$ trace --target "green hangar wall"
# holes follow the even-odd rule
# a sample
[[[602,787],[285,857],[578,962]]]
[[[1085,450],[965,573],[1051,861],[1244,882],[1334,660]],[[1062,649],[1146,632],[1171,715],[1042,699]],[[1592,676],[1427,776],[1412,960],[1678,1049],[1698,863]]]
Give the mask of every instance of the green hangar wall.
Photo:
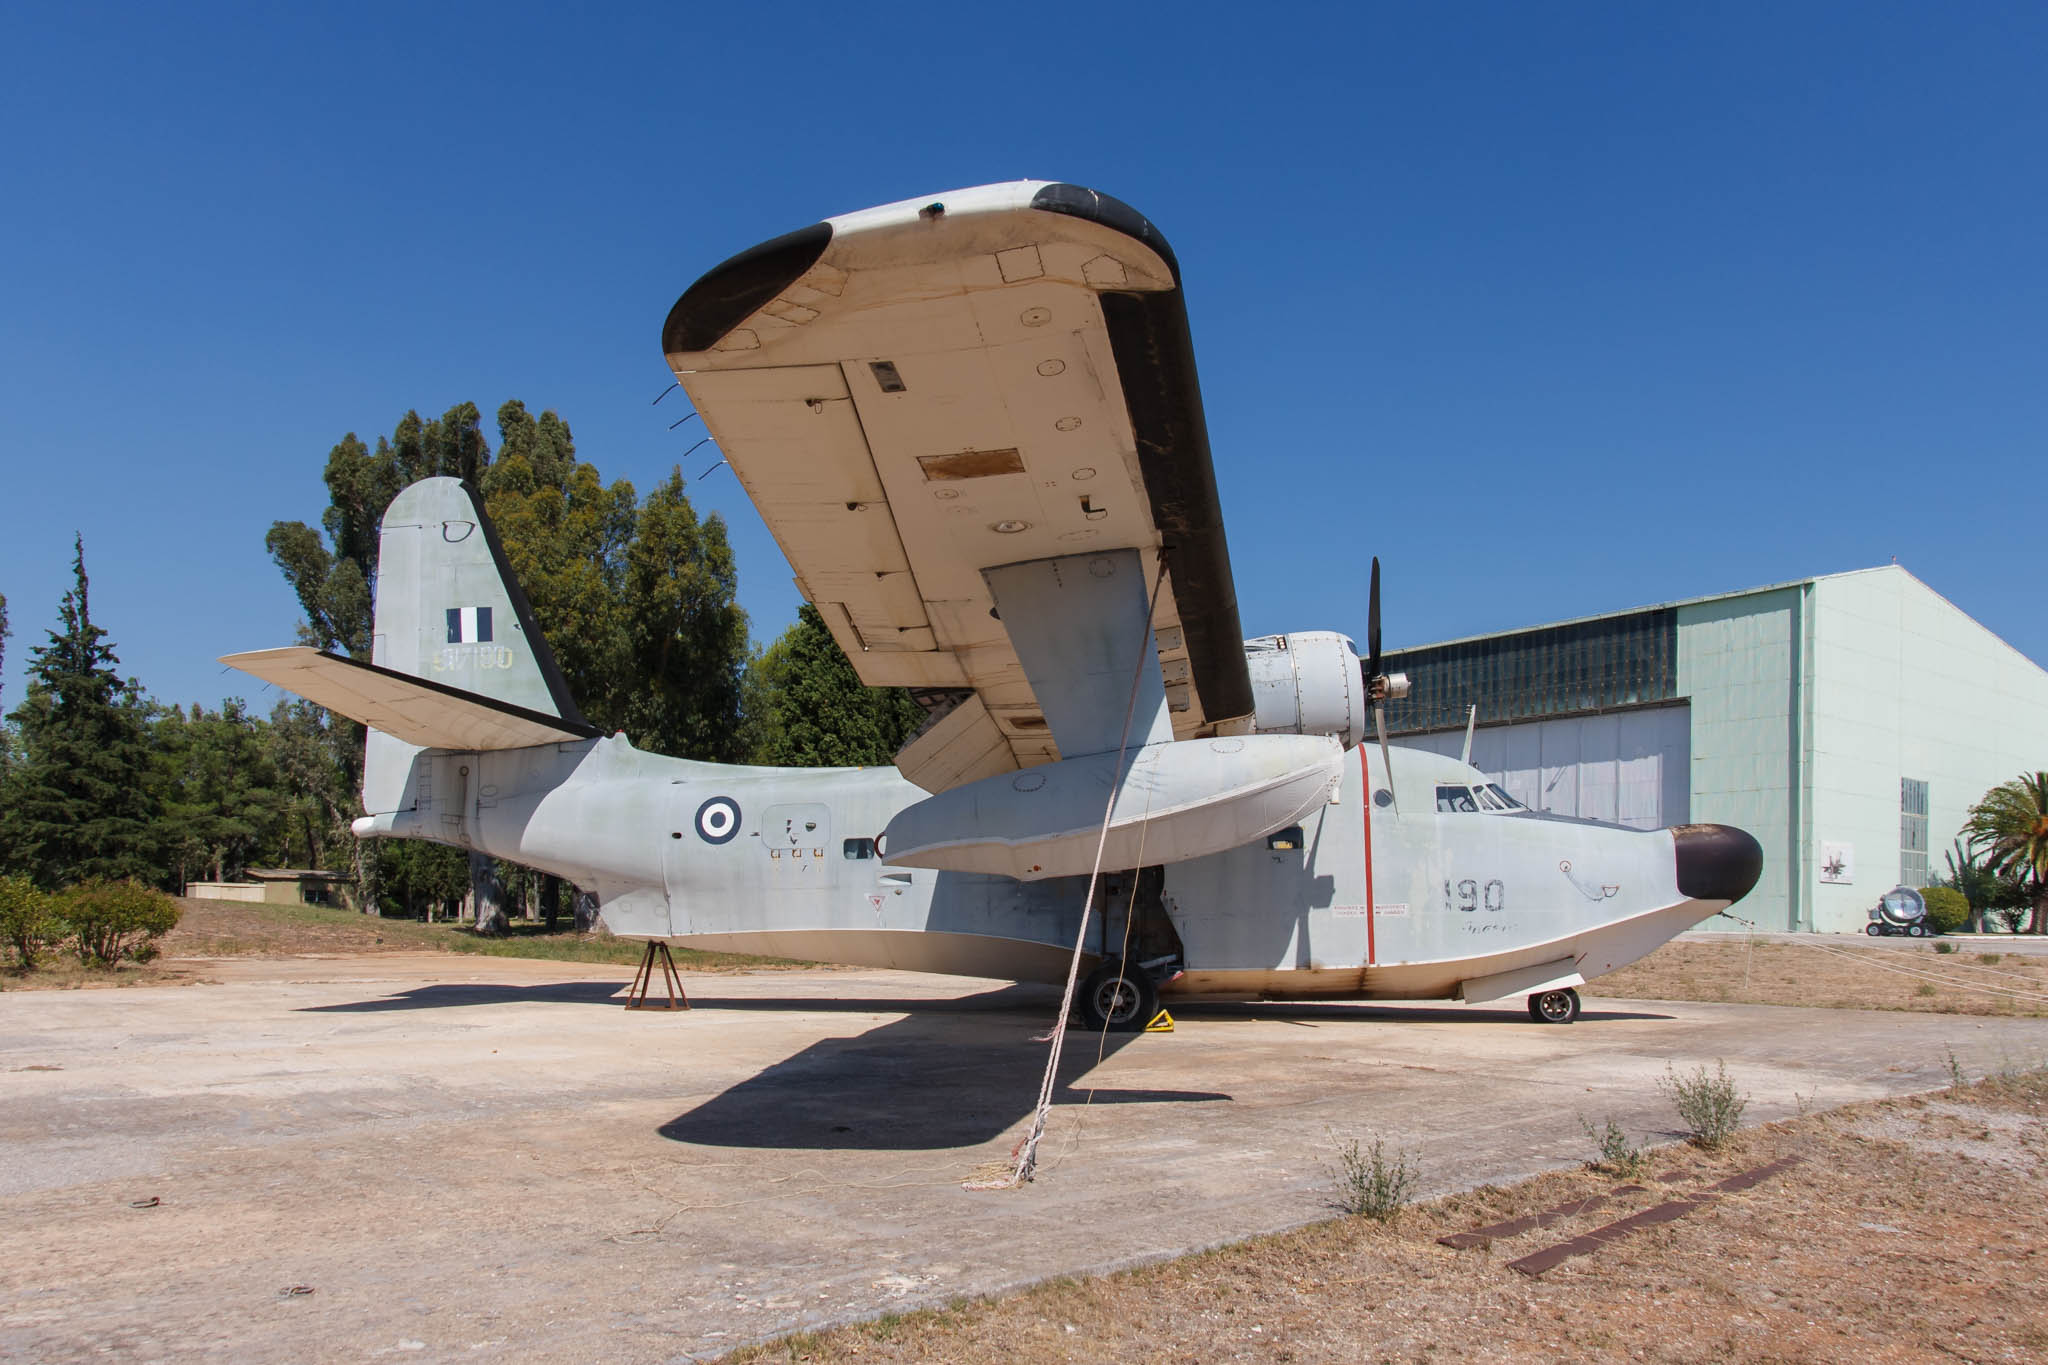
[[[1859,933],[1876,898],[1896,884],[1922,885],[1946,869],[1942,856],[1983,791],[2025,769],[2048,767],[2048,673],[1897,565],[1887,566],[1399,651],[1387,663],[1416,681],[1412,698],[1389,707],[1389,726],[1403,744],[1455,754],[1463,747],[1467,706],[1479,705],[1471,760],[1531,808],[1646,827],[1695,821],[1738,824],[1765,847],[1764,876],[1736,913],[1766,928]]]

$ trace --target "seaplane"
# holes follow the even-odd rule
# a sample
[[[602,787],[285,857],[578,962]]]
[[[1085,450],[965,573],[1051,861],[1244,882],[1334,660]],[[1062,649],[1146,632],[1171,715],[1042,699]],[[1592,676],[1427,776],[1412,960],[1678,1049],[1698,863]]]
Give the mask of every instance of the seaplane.
[[[959,190],[834,217],[739,252],[684,289],[662,327],[665,358],[846,657],[866,685],[910,688],[929,718],[886,767],[797,770],[714,764],[644,752],[583,720],[472,486],[434,477],[401,490],[384,515],[370,660],[293,647],[227,655],[222,661],[368,726],[358,837],[423,839],[548,871],[597,894],[610,932],[661,944],[1020,981],[1079,982],[1077,1013],[1096,1029],[1140,1030],[1167,999],[1496,1001],[1524,996],[1531,1019],[1567,1024],[1580,1016],[1579,985],[1632,962],[1747,895],[1761,873],[1761,846],[1742,829],[1705,823],[1642,831],[1526,810],[1467,762],[1388,744],[1382,705],[1408,685],[1382,671],[1378,562],[1372,563],[1365,651],[1336,631],[1243,636],[1177,258],[1157,227],[1121,200],[1068,183],[1026,181]]]

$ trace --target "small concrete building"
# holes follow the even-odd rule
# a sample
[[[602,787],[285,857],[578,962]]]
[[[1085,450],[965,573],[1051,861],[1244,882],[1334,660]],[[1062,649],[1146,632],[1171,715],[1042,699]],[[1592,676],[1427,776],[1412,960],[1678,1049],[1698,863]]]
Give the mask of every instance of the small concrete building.
[[[343,874],[314,869],[247,868],[243,882],[196,882],[187,884],[186,895],[198,898],[276,904],[302,904],[341,907],[351,907],[352,897],[347,877]]]
[[[2048,768],[2048,673],[1906,571],[1891,565],[1397,651],[1386,667],[1409,674],[1414,691],[1386,710],[1390,733],[1405,745],[1456,755],[1463,745],[1468,706],[1479,706],[1470,760],[1530,808],[1651,828],[1691,821],[1736,824],[1758,837],[1765,851],[1764,876],[1735,912],[1769,930],[1862,931],[1869,907],[1893,885],[1923,886],[1936,875],[1971,806],[1991,787],[2026,770]]]

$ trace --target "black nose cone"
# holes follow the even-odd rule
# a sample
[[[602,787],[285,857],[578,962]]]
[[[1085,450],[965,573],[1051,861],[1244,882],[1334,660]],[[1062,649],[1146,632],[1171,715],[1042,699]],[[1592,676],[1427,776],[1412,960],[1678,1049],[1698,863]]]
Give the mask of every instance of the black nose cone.
[[[1718,824],[1697,824],[1672,827],[1676,851],[1677,882],[1682,895],[1701,900],[1738,901],[1754,887],[1762,870],[1763,854],[1759,841],[1742,829]]]

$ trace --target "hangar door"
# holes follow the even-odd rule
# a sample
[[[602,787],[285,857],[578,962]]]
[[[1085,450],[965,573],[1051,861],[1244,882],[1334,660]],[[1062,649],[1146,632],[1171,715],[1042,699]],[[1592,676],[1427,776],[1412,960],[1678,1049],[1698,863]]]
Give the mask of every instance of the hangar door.
[[[1688,822],[1690,789],[1690,707],[1684,703],[1637,710],[1514,723],[1477,729],[1473,740],[1472,763],[1529,808],[1647,829]],[[1400,738],[1400,744],[1457,757],[1465,741],[1461,731]]]

